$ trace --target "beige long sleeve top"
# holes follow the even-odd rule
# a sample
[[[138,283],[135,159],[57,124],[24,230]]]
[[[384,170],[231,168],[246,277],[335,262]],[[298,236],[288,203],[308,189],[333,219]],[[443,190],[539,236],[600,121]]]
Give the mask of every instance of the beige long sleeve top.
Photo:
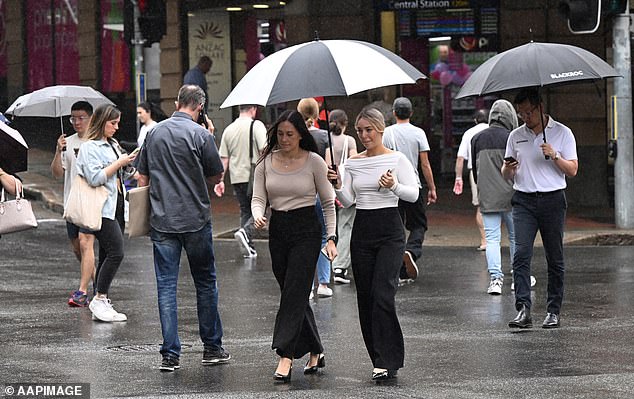
[[[287,211],[315,205],[316,195],[319,195],[324,215],[328,236],[335,235],[336,230],[335,207],[334,203],[335,193],[333,188],[327,177],[327,167],[325,162],[317,153],[310,152],[303,168],[290,172],[279,171],[272,167],[272,153],[256,166],[252,200],[251,205],[253,217],[258,218],[263,216],[266,208],[267,200],[270,204],[272,209],[279,211]]]

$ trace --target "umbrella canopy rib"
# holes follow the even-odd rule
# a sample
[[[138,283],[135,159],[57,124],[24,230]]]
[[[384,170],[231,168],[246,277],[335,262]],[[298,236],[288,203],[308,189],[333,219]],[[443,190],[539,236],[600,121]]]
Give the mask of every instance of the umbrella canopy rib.
[[[345,95],[346,91],[344,84],[339,74],[337,65],[328,47],[322,42],[317,42],[309,46],[303,46],[295,50],[288,58],[286,62],[281,68],[273,86],[269,99],[267,104],[274,104],[287,101],[289,97],[296,99],[306,97],[306,93],[313,93],[312,97],[319,96]],[[303,65],[305,68],[297,68],[297,65]]]

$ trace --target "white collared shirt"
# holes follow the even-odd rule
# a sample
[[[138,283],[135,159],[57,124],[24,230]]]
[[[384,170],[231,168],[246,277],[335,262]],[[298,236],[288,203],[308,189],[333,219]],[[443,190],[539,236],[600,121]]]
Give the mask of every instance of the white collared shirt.
[[[546,159],[540,147],[543,142],[544,133],[536,134],[524,124],[510,133],[507,143],[505,157],[513,157],[519,162],[514,181],[513,189],[528,193],[541,192],[548,192],[566,188],[566,181],[564,172],[557,167],[553,159]],[[576,142],[572,131],[567,127],[549,116],[546,128],[546,140],[563,159],[570,160],[577,160]]]

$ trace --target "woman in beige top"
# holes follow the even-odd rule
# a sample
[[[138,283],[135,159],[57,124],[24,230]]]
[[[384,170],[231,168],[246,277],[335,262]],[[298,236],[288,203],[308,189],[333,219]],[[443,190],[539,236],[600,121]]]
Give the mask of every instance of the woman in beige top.
[[[335,229],[334,191],[327,177],[327,167],[324,160],[318,155],[315,142],[308,130],[301,114],[295,111],[283,112],[268,133],[268,142],[256,167],[252,203],[254,226],[261,230],[267,222],[264,212],[268,200],[272,210],[269,232],[269,245],[273,272],[280,286],[281,292],[280,306],[276,317],[272,347],[280,357],[274,376],[275,381],[286,382],[290,381],[293,359],[311,353],[304,369],[305,374],[315,373],[325,365],[323,351],[313,313],[308,300],[321,246],[321,226],[315,210],[315,195],[319,195],[325,216],[328,238],[325,250],[331,260],[337,257]]]

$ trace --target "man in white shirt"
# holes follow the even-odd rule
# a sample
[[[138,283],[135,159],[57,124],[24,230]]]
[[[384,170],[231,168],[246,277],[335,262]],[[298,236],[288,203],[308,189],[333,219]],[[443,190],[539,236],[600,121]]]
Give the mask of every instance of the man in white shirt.
[[[400,215],[406,228],[409,232],[400,275],[401,280],[407,279],[414,280],[418,277],[417,259],[421,257],[425,231],[427,230],[427,220],[425,212],[425,206],[437,202],[437,197],[433,174],[428,157],[430,148],[424,131],[409,122],[413,112],[411,101],[403,96],[393,100],[393,113],[396,119],[396,123],[385,128],[383,136],[383,143],[386,147],[404,154],[414,168],[419,189],[418,199],[414,202],[399,200],[398,205]],[[419,168],[422,172],[427,186],[427,195],[425,196],[419,176]]]
[[[507,324],[512,328],[532,328],[530,282],[531,262],[535,237],[538,230],[542,239],[548,268],[547,313],[542,328],[556,328],[560,326],[560,312],[564,290],[564,265],[563,242],[564,225],[567,205],[564,191],[567,185],[565,177],[574,177],[578,170],[578,162],[575,139],[570,129],[544,113],[542,100],[537,89],[528,88],[520,91],[514,101],[518,115],[525,123],[511,132],[507,142],[502,173],[506,179],[514,179],[515,194],[512,199],[512,209],[516,243],[513,259],[513,274],[515,289],[515,306],[519,313],[516,318]]]
[[[463,135],[459,147],[455,167],[455,182],[453,190],[454,194],[461,195],[463,191],[463,171],[464,161],[467,161],[467,167],[469,171],[469,178],[472,196],[472,203],[476,208],[476,224],[478,227],[480,235],[480,246],[477,248],[480,252],[486,250],[486,240],[483,222],[479,207],[477,186],[473,176],[472,169],[471,140],[476,134],[489,127],[487,123],[489,112],[485,109],[478,109],[474,115],[474,121],[476,125],[466,131]]]
[[[240,228],[235,232],[234,236],[238,242],[243,256],[249,258],[258,256],[252,241],[253,228],[253,220],[251,210],[251,195],[248,191],[249,180],[254,178],[251,174],[251,166],[256,163],[262,150],[266,144],[266,128],[262,122],[255,119],[257,112],[257,105],[239,105],[240,114],[238,118],[224,129],[219,151],[225,173],[229,170],[231,184],[240,206]],[[214,188],[216,195],[220,197],[224,194],[225,188],[224,180],[221,180]],[[253,148],[250,156],[249,148]],[[252,131],[252,143],[250,136]]]
[[[64,207],[66,204],[72,182],[77,175],[77,171],[75,165],[81,144],[88,140],[85,137],[93,111],[92,105],[85,101],[78,101],[71,106],[71,114],[70,121],[76,133],[68,137],[63,134],[58,138],[55,155],[51,164],[52,175],[56,178],[64,177]],[[93,238],[80,248],[79,239],[79,227],[71,223],[66,222],[67,233],[71,243],[71,247],[75,255],[80,262],[80,282],[78,290],[72,292],[67,304],[72,307],[85,307],[89,305],[88,292],[88,283],[94,278],[95,268],[94,262],[93,235],[85,235]]]

